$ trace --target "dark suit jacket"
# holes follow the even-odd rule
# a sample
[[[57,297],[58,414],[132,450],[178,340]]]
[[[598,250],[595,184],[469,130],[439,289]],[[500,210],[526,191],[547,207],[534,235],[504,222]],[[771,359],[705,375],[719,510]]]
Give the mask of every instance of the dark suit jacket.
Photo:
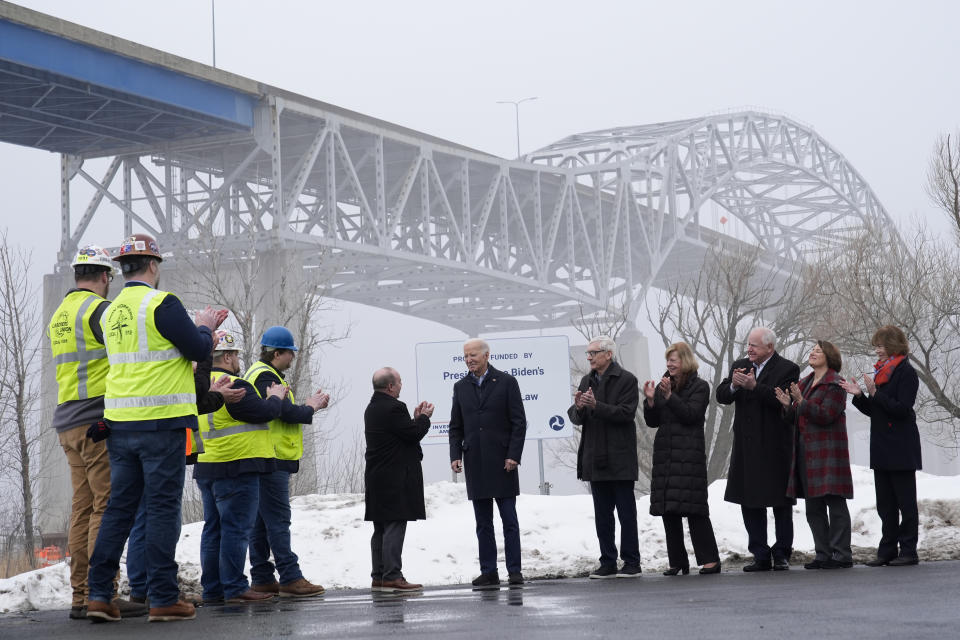
[[[782,506],[795,504],[795,499],[786,496],[792,453],[792,430],[781,414],[782,406],[776,398],[774,387],[784,388],[799,380],[799,366],[783,358],[775,352],[764,367],[753,390],[740,389],[733,393],[730,388],[733,371],[738,368],[751,369],[753,364],[746,358],[734,362],[728,375],[716,389],[716,399],[722,404],[736,404],[733,428],[734,439],[724,500],[750,507]]]
[[[637,439],[635,418],[639,400],[639,386],[635,376],[617,363],[612,361],[598,384],[592,372],[581,379],[578,390],[583,392],[592,387],[597,401],[596,408],[577,409],[575,404],[569,407],[568,416],[575,425],[582,425],[581,436],[577,459],[577,478],[586,481],[636,481],[638,477]]]
[[[463,460],[468,496],[470,500],[501,497],[514,497],[519,495],[519,471],[506,472],[503,466],[508,458],[520,463],[525,440],[526,419],[518,382],[513,376],[489,366],[487,375],[480,389],[469,375],[453,384],[453,402],[449,427],[450,460]]]
[[[914,407],[919,384],[917,373],[908,360],[904,360],[894,370],[886,383],[877,387],[876,393],[872,397],[861,394],[853,398],[853,405],[870,418],[871,427],[870,444],[870,468],[881,470],[918,470],[922,468],[921,445]]]
[[[430,420],[424,414],[412,420],[405,403],[383,392],[375,392],[364,414],[366,447],[365,490],[366,507],[364,520],[381,522],[386,521],[407,521],[425,519],[425,509],[420,440],[429,432]]]

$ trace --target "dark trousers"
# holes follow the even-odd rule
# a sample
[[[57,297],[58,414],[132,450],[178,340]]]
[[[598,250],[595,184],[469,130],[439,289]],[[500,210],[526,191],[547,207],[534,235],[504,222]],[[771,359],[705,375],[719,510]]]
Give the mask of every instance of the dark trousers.
[[[636,501],[633,481],[599,481],[591,483],[591,491],[593,499],[596,531],[600,548],[600,565],[605,566],[616,566],[618,553],[615,541],[615,532],[614,509],[621,525],[620,556],[626,565],[640,567],[640,560]]]
[[[296,554],[292,551],[290,530],[291,518],[291,510],[289,500],[289,471],[275,471],[270,473],[260,475],[258,514],[249,541],[249,555],[251,567],[251,582],[255,585],[271,584],[276,581],[275,575],[279,577],[279,583],[283,585],[289,584],[303,577]],[[272,552],[273,562],[269,561]]]
[[[476,524],[476,532],[478,540],[480,569],[482,574],[491,573],[497,570],[497,551],[493,520],[493,498],[473,500]],[[508,573],[521,573],[521,558],[519,526],[516,510],[516,497],[495,498],[503,525],[505,560]]]
[[[852,562],[851,539],[851,521],[845,498],[835,495],[827,495],[816,498],[805,498],[806,519],[813,535],[816,554],[816,559],[821,561],[832,560],[843,562]]]
[[[767,543],[767,512],[765,507],[751,507],[741,506],[743,521],[748,534],[748,548],[758,563],[770,563],[772,554],[774,559],[789,560],[792,553],[793,534],[792,505],[772,507],[774,516],[776,541],[771,548]]]
[[[916,472],[912,470],[902,471],[875,470],[874,474],[877,508],[882,524],[881,539],[876,557],[889,560],[898,557],[898,543],[900,556],[917,557],[918,529],[919,524],[916,489]]]
[[[374,531],[371,540],[372,570],[371,577],[375,580],[396,580],[403,577],[401,557],[407,523],[406,521],[373,521]]]
[[[715,537],[711,522],[708,516],[696,515],[687,517],[691,540],[693,544],[697,564],[701,565],[719,561],[719,554]],[[687,552],[685,547],[681,515],[666,514],[662,516],[670,567],[679,568],[685,568],[689,566]]]

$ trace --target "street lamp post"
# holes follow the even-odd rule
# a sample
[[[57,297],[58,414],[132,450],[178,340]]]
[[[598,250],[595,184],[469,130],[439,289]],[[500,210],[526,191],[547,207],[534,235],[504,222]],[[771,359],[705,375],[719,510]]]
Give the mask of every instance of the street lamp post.
[[[517,158],[520,158],[520,139],[519,116],[519,105],[525,102],[535,100],[538,98],[534,96],[535,97],[529,97],[516,101],[497,101],[497,104],[510,104],[514,106],[515,110],[516,141],[517,147]]]

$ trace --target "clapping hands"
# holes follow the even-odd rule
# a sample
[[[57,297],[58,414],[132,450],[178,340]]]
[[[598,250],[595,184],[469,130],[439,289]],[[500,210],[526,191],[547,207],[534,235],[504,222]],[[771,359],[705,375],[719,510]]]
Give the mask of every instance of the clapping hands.
[[[574,400],[575,405],[578,409],[589,408],[595,408],[597,403],[592,388],[589,388],[584,392],[578,390],[575,395]]]
[[[415,408],[414,413],[414,419],[422,415],[426,416],[428,418],[432,417],[434,410],[434,405],[425,401],[423,401]]]

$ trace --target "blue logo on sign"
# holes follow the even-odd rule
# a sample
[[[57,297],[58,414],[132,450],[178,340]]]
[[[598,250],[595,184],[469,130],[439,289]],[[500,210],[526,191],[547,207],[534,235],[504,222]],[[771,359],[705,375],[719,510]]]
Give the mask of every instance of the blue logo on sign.
[[[559,415],[554,415],[549,421],[549,427],[555,431],[559,431],[562,430],[565,424],[563,417]]]

